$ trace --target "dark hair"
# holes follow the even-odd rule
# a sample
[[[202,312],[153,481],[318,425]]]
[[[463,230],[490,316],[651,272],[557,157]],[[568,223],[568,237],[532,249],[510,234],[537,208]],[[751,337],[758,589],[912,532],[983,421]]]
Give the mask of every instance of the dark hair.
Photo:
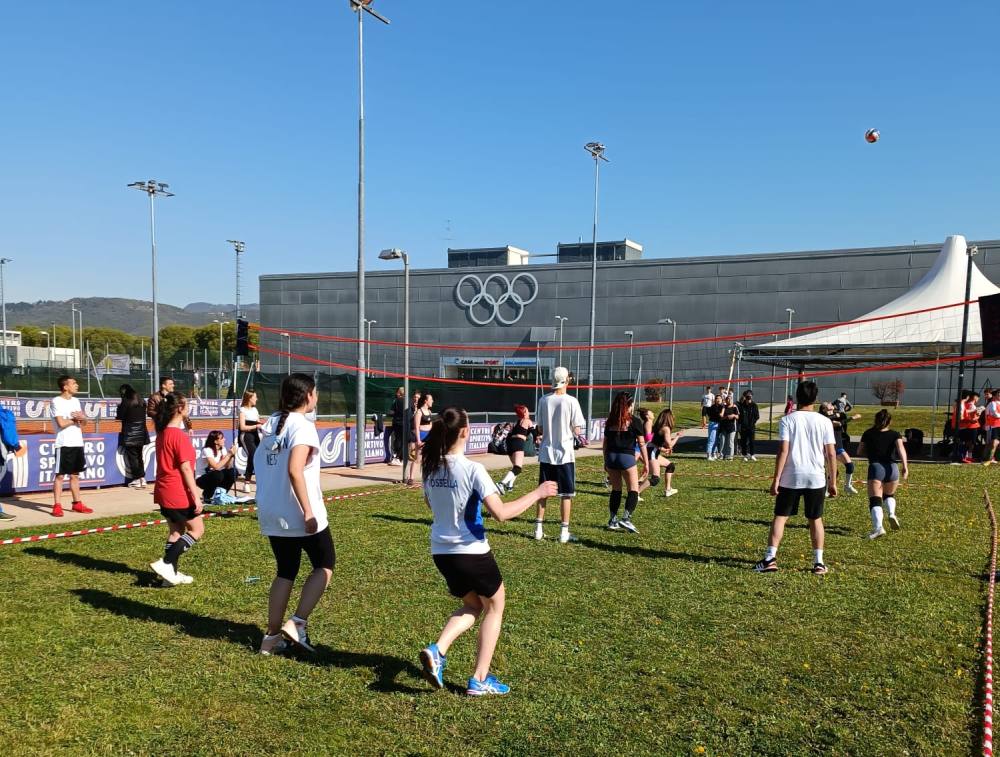
[[[156,415],[154,419],[154,425],[157,432],[162,432],[168,425],[179,411],[183,409],[186,399],[182,393],[178,392],[172,392],[165,395],[156,408]]]
[[[658,434],[665,427],[674,428],[675,420],[671,408],[664,408],[659,414],[654,422],[653,431],[654,434]]]
[[[174,381],[173,376],[165,376],[161,377],[159,385],[161,392],[165,385],[167,381]]]
[[[799,408],[814,404],[818,395],[818,385],[813,381],[808,380],[800,382],[796,388],[796,404]]]
[[[426,398],[434,396],[431,392],[424,390],[419,394],[416,404],[416,409],[423,409]]]
[[[742,395],[741,399],[744,401],[749,400],[747,399],[752,399],[753,395],[752,390],[745,390]]]
[[[126,406],[134,406],[142,404],[141,399],[135,389],[129,384],[122,384],[119,390],[122,401]]]
[[[468,427],[469,423],[468,416],[465,410],[459,407],[450,406],[444,409],[433,423],[421,449],[421,469],[424,480],[437,471],[445,462],[444,457],[456,442],[462,429]]]
[[[215,439],[223,439],[223,447],[224,445],[224,437],[223,432],[216,430],[212,430],[206,438],[204,446],[206,448],[215,448]]]
[[[606,423],[609,428],[617,430],[624,430],[628,428],[631,422],[632,415],[627,407],[634,401],[632,395],[626,392],[620,392],[614,397]]]
[[[883,430],[889,427],[892,419],[891,414],[887,409],[880,409],[875,415],[873,422],[872,429]]]
[[[313,377],[302,373],[295,373],[287,376],[282,380],[279,398],[279,405],[280,419],[274,431],[275,437],[280,434],[290,413],[306,404],[308,400],[308,395],[314,390],[316,385]]]
[[[249,407],[249,401],[252,396],[256,395],[256,390],[250,389],[245,390],[241,401],[241,407]]]
[[[67,374],[58,376],[57,383],[58,387],[62,392],[65,388],[65,386],[73,377]]]

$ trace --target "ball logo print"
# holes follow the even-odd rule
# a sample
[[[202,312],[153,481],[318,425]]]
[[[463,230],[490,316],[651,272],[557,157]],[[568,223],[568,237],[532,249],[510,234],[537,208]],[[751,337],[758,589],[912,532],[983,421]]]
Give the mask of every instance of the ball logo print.
[[[519,273],[509,280],[503,273],[490,274],[485,280],[474,274],[465,275],[458,282],[455,289],[455,298],[459,305],[466,309],[469,319],[476,325],[485,326],[495,321],[502,325],[512,325],[518,322],[523,315],[525,307],[536,299],[539,291],[538,282],[531,273]],[[518,291],[518,284],[523,281],[531,295],[525,295]],[[463,289],[467,284],[473,293],[467,298],[463,293]]]

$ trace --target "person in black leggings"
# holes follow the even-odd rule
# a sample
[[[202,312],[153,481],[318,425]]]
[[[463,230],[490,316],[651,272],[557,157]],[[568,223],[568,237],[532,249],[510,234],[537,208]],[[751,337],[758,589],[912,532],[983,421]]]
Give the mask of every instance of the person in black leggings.
[[[642,431],[632,419],[633,399],[630,394],[622,392],[615,395],[606,424],[603,447],[605,467],[608,473],[612,490],[609,496],[609,530],[625,530],[635,533],[639,533],[631,519],[638,504],[639,494],[636,448],[640,440]],[[622,498],[622,488],[625,483],[629,486],[623,517],[619,520],[618,513]],[[639,447],[641,459],[648,469],[648,461],[645,443],[644,439]]]

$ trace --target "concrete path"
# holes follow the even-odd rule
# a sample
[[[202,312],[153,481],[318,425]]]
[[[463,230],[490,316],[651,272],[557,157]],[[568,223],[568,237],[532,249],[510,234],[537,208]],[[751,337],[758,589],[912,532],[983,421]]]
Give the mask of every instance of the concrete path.
[[[56,518],[51,515],[52,493],[44,492],[0,497],[4,512],[15,516],[14,520],[0,520],[0,530],[39,526],[56,530],[66,530],[72,524],[109,517],[159,514],[159,509],[152,501],[153,489],[151,485],[143,491],[121,486],[82,490],[83,502],[95,510],[93,514],[78,514],[69,510],[70,495],[67,487],[63,494],[64,517]],[[322,486],[325,491],[371,486],[399,485],[402,469],[398,466],[368,463],[362,471],[352,468],[322,468]],[[506,470],[510,465],[509,458],[500,455],[485,454],[472,457],[490,470]],[[590,457],[602,454],[598,447],[576,452],[578,457]],[[537,458],[529,458],[528,465],[537,464]],[[243,492],[235,492],[237,496],[243,496]]]

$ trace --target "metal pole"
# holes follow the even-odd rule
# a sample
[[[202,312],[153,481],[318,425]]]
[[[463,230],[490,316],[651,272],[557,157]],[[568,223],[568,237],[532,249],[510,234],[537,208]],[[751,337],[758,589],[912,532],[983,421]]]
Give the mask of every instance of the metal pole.
[[[74,358],[74,370],[77,369],[75,356],[76,354],[76,327],[75,302],[71,306],[71,341]]]
[[[157,266],[155,232],[154,193],[149,192],[150,212],[151,242],[152,292],[153,322],[152,351],[152,378],[154,387],[159,387],[159,344],[157,274]]]
[[[638,392],[639,388],[641,372],[642,368],[642,355],[640,355],[637,371],[635,376],[635,380],[633,396],[635,399],[637,406],[639,403]]]
[[[537,414],[537,407],[539,390],[539,386],[541,382],[540,369],[540,342],[536,342],[536,376],[535,387],[534,406],[533,413]]]
[[[2,361],[2,365],[7,366],[7,328],[5,298],[5,287],[4,274],[6,263],[11,261],[9,258],[0,258],[0,309],[2,309],[2,353],[3,357]]]
[[[410,400],[409,376],[410,372],[409,361],[409,346],[410,338],[409,334],[410,324],[410,276],[408,254],[403,251],[404,279],[404,404],[404,410]],[[404,417],[402,437],[401,460],[403,464],[401,468],[401,483],[405,483],[408,458],[408,440],[409,426],[406,422],[406,415],[404,411]]]
[[[632,376],[633,356],[633,351],[634,331],[631,331],[627,334],[629,338],[629,354],[628,371],[627,375],[630,380]]]
[[[358,54],[359,100],[358,161],[358,231],[357,270],[357,296],[358,300],[357,317],[358,337],[356,407],[356,433],[355,438],[356,466],[359,470],[365,467],[365,429],[366,369],[364,336],[365,306],[364,229],[364,146],[365,142],[364,119],[364,69],[363,46],[363,22],[364,12],[360,7],[357,11],[358,19]]]
[[[589,439],[593,416],[594,352],[596,329],[596,297],[597,275],[597,238],[598,218],[599,172],[600,159],[595,155],[594,208],[592,270],[592,280],[589,343],[588,380],[587,407],[587,435]]]
[[[768,411],[769,411],[768,418],[769,423],[768,428],[768,439],[772,439],[773,429],[773,419],[774,397],[776,367],[776,363],[772,362],[772,372],[770,386],[770,399]]]
[[[934,376],[934,389],[932,401],[931,433],[930,446],[931,454],[930,456],[933,461],[934,457],[934,448],[936,424],[937,405],[939,389],[939,370],[940,352],[936,350],[936,358]]]
[[[972,246],[967,248],[966,252],[968,260],[967,267],[965,293],[963,312],[963,325],[960,352],[960,360],[958,366],[958,383],[955,403],[954,430],[957,436],[958,428],[958,420],[961,415],[961,397],[963,390],[965,367],[965,357],[967,349],[967,342],[971,287],[971,279],[973,263],[973,257],[978,251],[977,247]],[[954,445],[953,459],[958,460],[959,444]]]
[[[792,318],[795,311],[790,308],[786,308],[788,315],[788,325],[787,338],[791,338]],[[789,394],[789,369],[786,365],[785,373],[784,396],[787,398]]]
[[[79,319],[79,342],[81,346],[81,352],[84,344],[84,335],[82,313],[82,308],[77,310],[77,314]],[[89,374],[88,375],[88,396],[90,391],[90,387]],[[89,341],[87,344],[87,352],[89,356]]]
[[[670,373],[669,406],[672,410],[673,405],[674,387],[674,377],[676,344],[676,332],[677,324],[675,320],[673,323],[672,336],[671,364]]]
[[[614,350],[610,350],[610,371],[609,390],[609,414],[610,412],[610,407],[613,400],[613,387],[614,381],[613,372],[614,354]]]

